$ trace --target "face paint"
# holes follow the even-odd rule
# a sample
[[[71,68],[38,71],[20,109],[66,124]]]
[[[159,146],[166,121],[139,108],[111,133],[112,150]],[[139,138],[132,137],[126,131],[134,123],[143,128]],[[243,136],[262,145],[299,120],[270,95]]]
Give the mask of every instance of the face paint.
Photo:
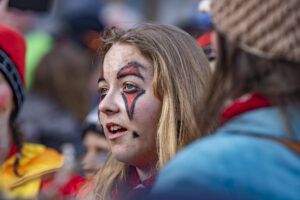
[[[100,94],[99,103],[100,104],[101,103],[104,98],[105,98],[106,94],[102,94],[101,96]]]
[[[123,92],[121,93],[124,101],[125,103],[126,110],[129,118],[131,120],[133,117],[135,104],[138,98],[145,93],[145,90],[133,90],[135,91],[127,92]]]
[[[131,62],[129,63],[120,69],[118,73],[117,74],[117,79],[122,78],[126,76],[127,76],[131,75],[136,76],[142,79],[143,81],[144,79],[144,78],[139,71],[139,68],[142,67],[139,63],[135,62]]]
[[[130,120],[133,118],[135,104],[138,98],[145,93],[145,90],[140,89],[136,89],[136,90],[129,91],[125,91],[121,92],[123,99],[124,100],[127,113]],[[140,67],[142,67],[139,63],[135,62],[129,62],[128,64],[121,68],[117,74],[117,79],[119,79],[128,76],[135,76],[143,80],[144,82],[144,78],[141,74],[139,70]]]
[[[98,83],[104,80],[104,74],[103,69],[100,74],[100,76],[98,80]]]
[[[102,69],[100,76],[98,80],[98,85],[99,83],[99,82],[104,81],[105,81],[104,77],[104,73]],[[99,104],[100,104],[106,95],[106,94],[103,93],[103,91],[100,91],[100,95]]]
[[[138,163],[144,166],[157,162],[156,142],[157,134],[157,129],[161,113],[161,101],[154,95],[153,80],[154,69],[153,64],[150,60],[143,56],[139,50],[133,45],[117,43],[111,47],[105,56],[103,63],[103,67],[105,75],[105,82],[100,82],[98,86],[100,90],[106,87],[108,90],[106,99],[99,105],[100,121],[103,125],[105,134],[109,142],[112,156],[120,162],[124,162],[134,166]]]
[[[139,136],[139,134],[137,132],[133,131],[133,138],[138,138]]]

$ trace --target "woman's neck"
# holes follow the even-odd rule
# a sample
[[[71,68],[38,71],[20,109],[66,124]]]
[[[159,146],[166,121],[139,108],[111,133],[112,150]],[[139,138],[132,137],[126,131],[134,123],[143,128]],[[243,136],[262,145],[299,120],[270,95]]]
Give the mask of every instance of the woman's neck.
[[[140,180],[142,183],[145,179],[146,180],[152,176],[158,173],[157,172],[156,164],[154,165],[153,165],[145,167],[136,167],[137,172]]]

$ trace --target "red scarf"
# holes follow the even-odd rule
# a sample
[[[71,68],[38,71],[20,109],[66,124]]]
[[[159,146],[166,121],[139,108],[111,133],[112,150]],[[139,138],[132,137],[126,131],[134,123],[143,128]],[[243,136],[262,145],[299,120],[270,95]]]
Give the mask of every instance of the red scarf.
[[[224,123],[233,118],[236,116],[237,116],[248,111],[249,111],[265,107],[269,107],[272,106],[269,100],[262,96],[262,95],[255,93],[252,94],[244,95],[233,102],[230,106],[225,109],[221,115],[222,122]]]
[[[147,179],[141,182],[138,175],[137,171],[135,167],[132,167],[130,170],[129,178],[127,182],[125,187],[129,189],[125,190],[118,188],[112,191],[112,197],[114,200],[125,199],[130,199],[139,195],[149,193],[153,186],[155,181],[156,175],[154,175]]]

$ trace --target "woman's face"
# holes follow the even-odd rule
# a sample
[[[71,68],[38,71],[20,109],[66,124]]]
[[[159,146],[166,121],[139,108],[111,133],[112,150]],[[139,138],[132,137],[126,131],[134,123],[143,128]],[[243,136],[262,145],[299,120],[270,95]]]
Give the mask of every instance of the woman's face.
[[[1,72],[0,73],[0,164],[6,156],[10,144],[9,137],[9,118],[13,109],[14,104],[13,103],[13,94],[10,86]]]
[[[157,160],[156,143],[157,128],[161,112],[161,101],[154,95],[152,83],[153,81],[153,66],[140,52],[137,48],[131,45],[117,43],[112,46],[105,56],[103,66],[103,71],[100,77],[98,86],[101,98],[99,103],[98,112],[105,134],[109,141],[113,155],[117,160],[139,167],[146,167],[150,164],[155,164]]]

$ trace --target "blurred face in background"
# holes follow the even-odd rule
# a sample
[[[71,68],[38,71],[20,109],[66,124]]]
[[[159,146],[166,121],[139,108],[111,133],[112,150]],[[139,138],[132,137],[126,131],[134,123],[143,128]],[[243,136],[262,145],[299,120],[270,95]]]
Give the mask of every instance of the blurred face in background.
[[[14,107],[12,90],[9,84],[6,80],[3,74],[0,71],[0,163],[6,158],[10,143],[9,130],[9,119],[12,111]]]
[[[86,153],[82,161],[82,164],[85,175],[87,178],[91,178],[99,168],[100,168],[104,161],[109,150],[109,145],[105,137],[100,135],[100,134],[91,130],[90,129],[85,135],[83,142],[84,146],[86,150]]]

